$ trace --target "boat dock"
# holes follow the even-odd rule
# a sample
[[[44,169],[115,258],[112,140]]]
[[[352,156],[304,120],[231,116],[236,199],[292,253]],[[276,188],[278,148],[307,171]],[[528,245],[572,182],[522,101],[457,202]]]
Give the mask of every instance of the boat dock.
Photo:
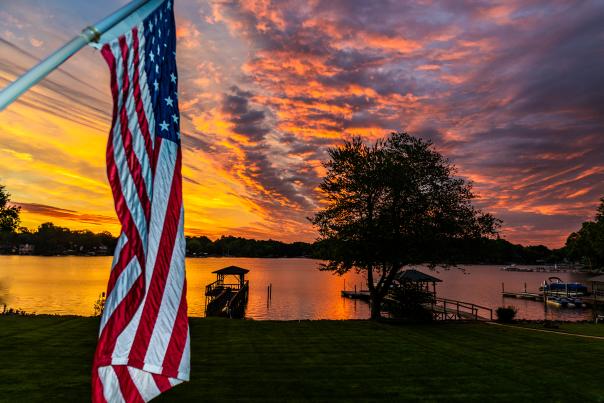
[[[503,297],[510,298],[525,299],[544,302],[543,301],[543,297],[544,298],[543,294],[526,292],[513,292],[503,291],[502,294]]]
[[[205,316],[222,316],[230,318],[243,318],[248,301],[249,285],[249,281],[245,279],[245,274],[250,271],[233,265],[213,272],[217,275],[217,280],[205,287],[205,295],[206,299],[205,306]],[[226,283],[225,276],[229,276],[237,278],[238,282]]]
[[[579,298],[588,308],[597,304],[602,304],[602,297],[598,297],[594,295],[578,295],[571,293],[567,295],[567,293],[548,293],[547,296],[552,297],[568,297]],[[518,292],[511,292],[505,291],[501,293],[503,298],[513,298],[520,299],[531,300],[543,303],[546,296],[542,293]]]
[[[369,290],[364,290],[356,291],[356,289],[354,290],[342,290],[341,292],[341,296],[345,298],[352,299],[357,299],[365,301],[369,301],[370,299],[370,294]]]

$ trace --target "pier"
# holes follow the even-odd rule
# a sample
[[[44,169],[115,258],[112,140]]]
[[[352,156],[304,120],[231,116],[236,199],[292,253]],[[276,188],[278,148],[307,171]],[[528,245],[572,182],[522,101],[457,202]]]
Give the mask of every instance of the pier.
[[[435,320],[474,320],[493,321],[493,309],[472,303],[444,298],[435,298],[435,301],[430,306]]]
[[[426,296],[425,302],[421,304],[423,308],[431,313],[433,320],[476,320],[493,321],[493,310],[494,309],[469,302],[437,297],[436,294],[436,283],[443,281],[440,279],[414,269],[410,269],[402,272],[397,276],[393,286],[405,290],[403,294],[410,293],[413,295],[422,295]],[[391,315],[394,307],[401,304],[400,297],[396,295],[393,288],[383,299],[382,310]],[[370,303],[370,294],[369,290],[357,290],[356,285],[354,290],[342,290],[340,295],[344,298],[361,300]]]
[[[245,314],[245,310],[247,306],[249,290],[249,280],[245,280],[245,276],[250,270],[234,266],[231,266],[212,272],[217,274],[217,281],[207,285],[205,289],[206,304],[205,313],[206,316],[221,316],[231,318],[243,318]],[[224,282],[227,276],[235,277],[238,281],[230,283]]]
[[[525,283],[523,291],[517,291],[519,292],[505,290],[505,286],[503,282],[501,294],[503,298],[511,298],[529,300],[535,301],[543,303],[546,302],[548,297],[567,297],[580,298],[582,302],[588,307],[594,307],[602,304],[603,296],[602,291],[597,289],[597,278],[589,280],[593,283],[591,294],[583,295],[580,293],[569,291],[548,291],[547,293],[541,292],[528,292]]]

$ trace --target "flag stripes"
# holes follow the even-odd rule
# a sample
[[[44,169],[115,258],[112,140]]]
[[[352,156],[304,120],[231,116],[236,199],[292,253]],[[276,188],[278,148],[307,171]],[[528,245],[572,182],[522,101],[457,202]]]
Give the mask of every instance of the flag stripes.
[[[113,119],[107,146],[107,172],[114,199],[116,212],[122,227],[108,283],[107,296],[93,368],[93,402],[132,402],[147,401],[175,385],[189,379],[190,340],[189,336],[186,299],[184,217],[181,168],[182,162],[178,113],[175,49],[176,42],[174,20],[170,1],[166,1],[130,30],[102,47],[101,52],[110,70],[113,101]]]

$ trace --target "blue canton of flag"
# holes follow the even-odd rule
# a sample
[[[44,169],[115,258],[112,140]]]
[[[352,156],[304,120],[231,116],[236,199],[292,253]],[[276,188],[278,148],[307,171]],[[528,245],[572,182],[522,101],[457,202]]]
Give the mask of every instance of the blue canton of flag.
[[[176,62],[176,44],[175,25],[172,12],[164,11],[161,6],[157,11],[148,16],[145,22],[148,34],[146,39],[145,50],[146,59],[145,67],[152,97],[156,119],[156,135],[176,142],[180,141],[179,117],[177,84],[178,82]],[[168,2],[166,7],[168,11],[172,4]]]

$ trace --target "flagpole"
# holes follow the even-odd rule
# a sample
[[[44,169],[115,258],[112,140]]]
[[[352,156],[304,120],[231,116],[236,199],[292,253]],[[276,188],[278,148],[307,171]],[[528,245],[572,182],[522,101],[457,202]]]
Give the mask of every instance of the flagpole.
[[[48,57],[40,62],[10,84],[0,92],[0,112],[30,88],[63,63],[70,57],[90,42],[98,42],[103,34],[151,0],[136,0],[129,3],[102,20],[91,26],[85,28],[79,35],[75,37]]]

